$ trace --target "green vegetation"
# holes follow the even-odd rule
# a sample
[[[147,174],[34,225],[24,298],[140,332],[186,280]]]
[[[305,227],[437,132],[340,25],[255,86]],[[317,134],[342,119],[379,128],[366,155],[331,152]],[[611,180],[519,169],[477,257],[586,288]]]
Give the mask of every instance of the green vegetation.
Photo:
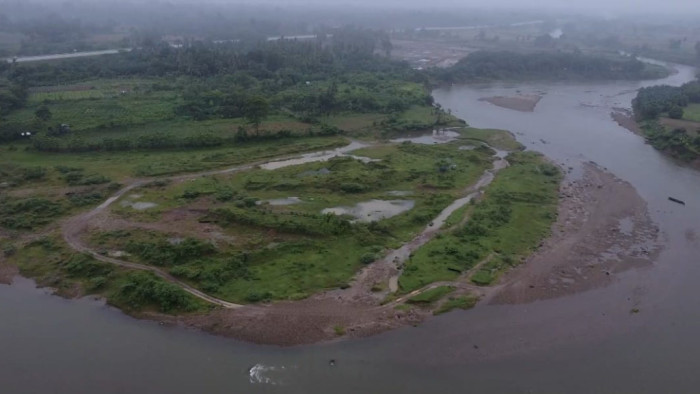
[[[471,295],[463,295],[459,296],[450,297],[437,308],[433,313],[433,314],[437,315],[441,314],[446,313],[455,309],[464,309],[462,310],[470,309],[474,307],[478,301],[478,297]]]
[[[127,229],[95,231],[85,236],[100,254],[118,253],[127,260],[152,265],[213,296],[241,304],[301,299],[324,289],[347,287],[356,271],[413,238],[491,166],[493,151],[483,144],[510,151],[522,148],[507,131],[473,129],[432,102],[427,74],[375,53],[392,50],[385,33],[344,27],[316,40],[186,42],[180,47],[146,38],[132,51],[111,56],[32,64],[0,64],[0,227],[15,234],[44,227],[64,216],[100,203],[122,186],[144,177],[144,183],[111,206],[111,213],[127,223]],[[486,202],[460,209],[447,222],[454,227],[414,254],[400,282],[402,292],[463,273],[488,257],[471,281],[486,285],[543,237],[552,219],[559,172],[537,155],[512,154],[513,166],[502,173],[487,194]],[[110,303],[131,311],[196,312],[209,308],[183,290],[147,272],[124,270],[69,251],[57,236],[32,242],[25,248],[3,245],[3,249],[25,274],[68,293],[76,288],[106,297]],[[378,145],[352,152],[364,160],[346,157],[270,170],[254,167],[238,172],[183,180],[169,175],[218,169],[345,145],[350,137],[386,141],[412,131],[421,132],[444,127],[461,128],[458,140],[444,145],[397,144]],[[410,304],[435,304],[456,289],[444,285],[409,299]],[[444,301],[439,310],[469,306],[472,299],[460,296]],[[456,77],[485,78],[459,68],[485,55],[476,55],[452,70]],[[489,77],[504,77],[517,71],[501,63]],[[569,61],[565,57],[544,59],[551,70]],[[601,74],[612,75],[608,62],[594,63]],[[631,61],[615,65],[642,74]],[[330,209],[344,210],[347,214],[326,213]],[[384,284],[377,284],[372,291],[384,291]],[[343,336],[344,328],[336,325],[335,332]],[[386,217],[372,217],[386,208]],[[274,202],[296,196],[287,204]],[[365,204],[366,212],[353,213]]]
[[[47,224],[54,218],[64,213],[64,208],[61,203],[42,198],[35,198],[13,199],[8,197],[0,196],[0,225],[9,229],[31,229],[37,226]]]
[[[217,223],[232,241],[217,243],[216,248],[209,243],[176,235],[136,231],[93,234],[93,242],[101,249],[126,251],[139,261],[168,268],[172,274],[217,297],[237,302],[257,302],[270,300],[303,298],[319,290],[345,286],[359,268],[380,258],[385,251],[411,239],[490,166],[492,152],[488,147],[467,151],[458,149],[462,142],[440,145],[421,145],[409,143],[365,148],[352,153],[380,160],[366,163],[350,158],[336,158],[327,162],[303,164],[274,170],[256,169],[233,175],[207,177],[187,182],[150,186],[135,190],[139,201],[158,201],[158,206],[139,212],[126,205],[115,204],[114,212],[132,220],[156,222],[171,214],[197,207],[199,213],[187,220],[180,220],[177,227],[194,235],[199,233],[199,222]],[[414,206],[406,212],[377,222],[353,222],[354,218],[321,213],[324,209],[374,200],[395,200],[392,191],[407,191]],[[290,196],[303,196],[297,203],[290,205],[271,205],[266,200],[284,199]]]
[[[510,132],[504,130],[488,129],[479,129],[470,127],[460,131],[461,138],[468,140],[473,140],[485,143],[497,149],[509,151],[515,151],[524,149],[524,146],[517,141]]]
[[[663,114],[675,109],[685,107],[692,103],[700,103],[700,81],[694,81],[685,84],[680,87],[676,87],[665,85],[647,87],[640,89],[636,97],[633,101],[633,106],[637,119],[642,120],[651,120],[656,119]],[[682,116],[676,117],[681,118]]]
[[[151,273],[125,270],[96,260],[89,256],[73,252],[57,237],[50,236],[41,238],[21,248],[17,248],[9,255],[5,253],[9,263],[17,265],[23,275],[36,279],[40,285],[56,288],[59,294],[70,296],[85,294],[96,294],[106,298],[107,302],[130,312],[153,311],[176,314],[208,311],[211,306],[187,293],[178,286],[164,281]]]
[[[695,124],[689,123],[683,124],[678,126],[669,122],[648,121],[642,124],[642,129],[650,144],[659,150],[681,160],[690,162],[700,157],[700,135],[697,130],[700,130],[700,123]],[[692,128],[687,127],[692,125]]]
[[[335,325],[337,326],[334,326],[334,332],[337,336],[341,336],[345,335],[346,331],[344,327],[339,325]]]
[[[446,83],[501,80],[546,80],[637,79],[655,79],[669,74],[663,67],[646,64],[634,58],[588,55],[577,53],[542,51],[535,53],[530,53],[479,51],[471,54],[450,68],[433,71],[433,77],[440,83]]]
[[[431,304],[441,299],[446,295],[454,291],[456,289],[451,286],[440,286],[423,292],[418,295],[414,296],[407,300],[407,303],[414,304],[418,304],[422,305]]]
[[[24,167],[0,160],[0,176],[2,180],[0,184],[0,227],[11,230],[28,231],[37,229],[50,223],[79,209],[99,203],[112,191],[120,185],[109,183],[109,179],[95,174],[85,173],[83,168],[59,166],[52,168],[34,166]],[[78,186],[75,190],[67,192],[61,190],[67,186]]]
[[[550,228],[555,219],[558,200],[558,189],[561,176],[560,170],[541,156],[531,152],[519,152],[508,155],[511,166],[501,171],[487,190],[484,200],[475,205],[466,224],[455,229],[446,231],[415,252],[407,262],[399,283],[401,292],[406,293],[437,281],[453,280],[483,261],[483,265],[470,277],[473,282],[482,285],[490,284],[506,269],[519,263],[549,234]]]
[[[633,101],[633,105],[636,117],[641,123],[642,129],[649,142],[656,148],[684,161],[692,161],[700,157],[700,136],[698,132],[700,128],[700,81],[692,81],[680,87],[664,86],[656,86],[640,89],[637,96]]]
[[[683,114],[682,119],[695,122],[700,122],[700,103],[692,103],[683,108]]]

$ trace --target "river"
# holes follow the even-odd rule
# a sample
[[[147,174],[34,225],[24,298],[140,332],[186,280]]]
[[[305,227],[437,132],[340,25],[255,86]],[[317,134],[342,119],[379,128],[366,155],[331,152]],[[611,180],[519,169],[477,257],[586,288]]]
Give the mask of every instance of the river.
[[[700,327],[700,263],[700,247],[692,234],[700,232],[700,173],[678,165],[611,120],[612,107],[628,107],[636,89],[659,82],[581,83],[544,83],[455,87],[433,92],[437,101],[474,126],[511,129],[526,146],[574,167],[584,161],[593,160],[634,185],[649,205],[650,212],[662,231],[668,245],[654,266],[622,273],[612,286],[566,297],[514,306],[479,306],[471,311],[451,313],[435,318],[418,327],[408,327],[366,339],[291,348],[259,346],[133,319],[95,300],[65,300],[35,289],[31,282],[20,278],[11,286],[0,286],[0,393],[243,393],[266,392],[303,393],[473,392],[486,393],[695,392],[700,384],[700,341],[696,340]],[[481,97],[514,95],[518,91],[545,94],[533,113],[516,112],[479,101]],[[677,65],[679,72],[660,82],[678,85],[693,78],[694,69]],[[685,207],[667,201],[670,195],[687,201]],[[631,315],[631,302],[641,311]]]

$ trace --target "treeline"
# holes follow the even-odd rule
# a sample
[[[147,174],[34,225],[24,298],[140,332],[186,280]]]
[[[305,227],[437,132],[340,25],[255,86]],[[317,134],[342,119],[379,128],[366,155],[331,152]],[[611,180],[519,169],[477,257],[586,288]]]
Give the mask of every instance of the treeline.
[[[648,65],[634,58],[626,58],[616,59],[607,57],[587,55],[579,53],[555,52],[521,53],[502,51],[493,52],[489,51],[479,51],[469,55],[450,68],[433,71],[433,78],[439,83],[451,83],[477,81],[537,79],[544,80],[575,79],[650,79],[662,76],[666,73],[661,67]]]
[[[117,55],[87,58],[59,62],[13,65],[8,76],[10,80],[24,82],[31,86],[53,85],[88,79],[142,76],[160,77],[185,76],[204,78],[244,72],[258,80],[276,80],[275,84],[326,79],[335,75],[351,71],[381,72],[402,75],[417,74],[404,64],[374,55],[376,51],[383,48],[388,40],[386,33],[377,31],[347,28],[332,30],[332,35],[322,36],[315,40],[302,41],[290,40],[262,41],[257,42],[243,41],[220,42],[188,41],[177,47],[161,41],[146,40],[140,47]]]
[[[683,117],[683,108],[691,103],[700,103],[700,81],[692,81],[679,87],[675,87],[666,85],[653,86],[640,89],[636,97],[632,102],[635,115],[638,120],[650,120],[658,118],[661,114],[666,113],[672,118],[679,119]]]
[[[306,80],[299,72],[287,71],[270,79],[259,79],[241,71],[233,75],[194,81],[187,87],[182,96],[184,103],[176,109],[176,113],[197,120],[216,118],[246,118],[252,123],[256,123],[256,118],[270,110],[291,113],[297,116],[302,120],[313,123],[317,117],[340,112],[381,113],[395,113],[404,111],[415,105],[421,106],[433,104],[433,99],[422,84],[408,82],[393,73],[348,72],[340,73],[325,79]]]
[[[12,83],[2,84],[0,81],[0,117],[11,112],[25,107],[28,97],[28,91],[26,85],[21,83]],[[0,66],[0,73],[2,71]]]
[[[32,147],[38,151],[59,153],[60,152],[96,152],[100,151],[113,152],[136,150],[154,150],[192,148],[209,148],[238,143],[269,140],[278,140],[289,138],[336,135],[341,132],[336,128],[324,126],[317,131],[309,130],[303,135],[287,130],[281,130],[274,133],[256,134],[251,134],[245,129],[241,127],[237,132],[229,137],[223,137],[206,132],[201,132],[181,137],[161,132],[157,132],[135,138],[107,138],[88,140],[75,136],[62,138],[40,134],[32,138]]]

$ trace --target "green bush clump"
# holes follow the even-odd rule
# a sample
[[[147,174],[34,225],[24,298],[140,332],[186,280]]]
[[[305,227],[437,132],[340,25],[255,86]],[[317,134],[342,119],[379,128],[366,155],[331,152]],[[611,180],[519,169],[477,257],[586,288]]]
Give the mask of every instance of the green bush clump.
[[[125,304],[130,308],[139,310],[152,305],[162,312],[192,311],[197,309],[197,305],[191,296],[179,287],[171,283],[166,282],[149,272],[138,271],[128,273],[123,277],[113,300]]]
[[[105,277],[110,275],[114,271],[113,267],[107,264],[99,262],[87,255],[78,254],[71,257],[63,266],[63,267],[70,276],[75,277],[83,277],[87,278],[98,277]]]
[[[445,313],[455,309],[470,309],[474,307],[478,301],[478,297],[471,295],[465,295],[463,296],[449,297],[438,309],[433,312],[434,315],[437,315]]]
[[[365,192],[366,188],[365,186],[358,183],[344,183],[339,186],[340,190],[346,193],[360,193]]]
[[[66,212],[62,204],[43,198],[29,198],[16,200],[5,197],[0,197],[0,225],[12,229],[31,229],[48,223],[54,218]]]
[[[108,183],[112,180],[99,174],[92,174],[86,175],[83,169],[63,166],[57,166],[56,169],[58,171],[63,175],[63,179],[71,186],[81,186],[98,185]]]
[[[482,286],[487,286],[491,284],[495,279],[494,275],[489,271],[483,269],[478,271],[471,277],[471,281],[476,284]]]
[[[373,263],[376,259],[377,258],[375,254],[371,253],[368,253],[361,256],[360,261],[361,263],[366,265],[369,264]]]
[[[135,254],[148,263],[160,266],[172,266],[182,264],[195,259],[205,257],[214,253],[217,249],[210,243],[191,238],[187,238],[178,243],[173,243],[163,240],[156,242],[148,242],[130,241],[126,246],[126,250],[130,253]]]
[[[429,304],[434,302],[442,298],[446,295],[454,291],[456,287],[448,286],[441,286],[428,290],[407,300],[407,303],[414,304]]]
[[[102,201],[104,197],[102,193],[94,191],[89,192],[68,194],[68,199],[72,205],[80,207],[81,206],[85,206],[95,204]]]
[[[215,197],[217,201],[224,202],[230,201],[234,198],[236,194],[234,190],[230,188],[225,187],[218,189],[215,193]]]
[[[42,167],[30,167],[28,168],[24,168],[22,178],[26,181],[39,180],[44,178],[46,174],[46,169]]]

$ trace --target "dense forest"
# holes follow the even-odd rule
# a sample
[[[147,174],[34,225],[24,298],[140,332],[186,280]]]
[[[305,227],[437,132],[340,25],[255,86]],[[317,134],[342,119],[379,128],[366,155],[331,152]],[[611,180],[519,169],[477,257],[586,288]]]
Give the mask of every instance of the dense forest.
[[[662,114],[667,112],[670,118],[681,119],[683,116],[683,108],[690,103],[700,103],[700,81],[695,81],[684,84],[682,87],[676,87],[665,85],[653,86],[640,89],[636,97],[633,101],[633,108],[638,119],[643,120],[649,120],[658,118]]]
[[[504,51],[479,51],[469,55],[450,68],[433,72],[435,79],[443,83],[449,83],[475,81],[508,80],[524,80],[528,79],[545,80],[589,80],[593,79],[606,80],[652,79],[662,76],[667,72],[663,68],[648,65],[634,58],[618,58],[588,55],[579,53],[559,52],[520,53]]]

